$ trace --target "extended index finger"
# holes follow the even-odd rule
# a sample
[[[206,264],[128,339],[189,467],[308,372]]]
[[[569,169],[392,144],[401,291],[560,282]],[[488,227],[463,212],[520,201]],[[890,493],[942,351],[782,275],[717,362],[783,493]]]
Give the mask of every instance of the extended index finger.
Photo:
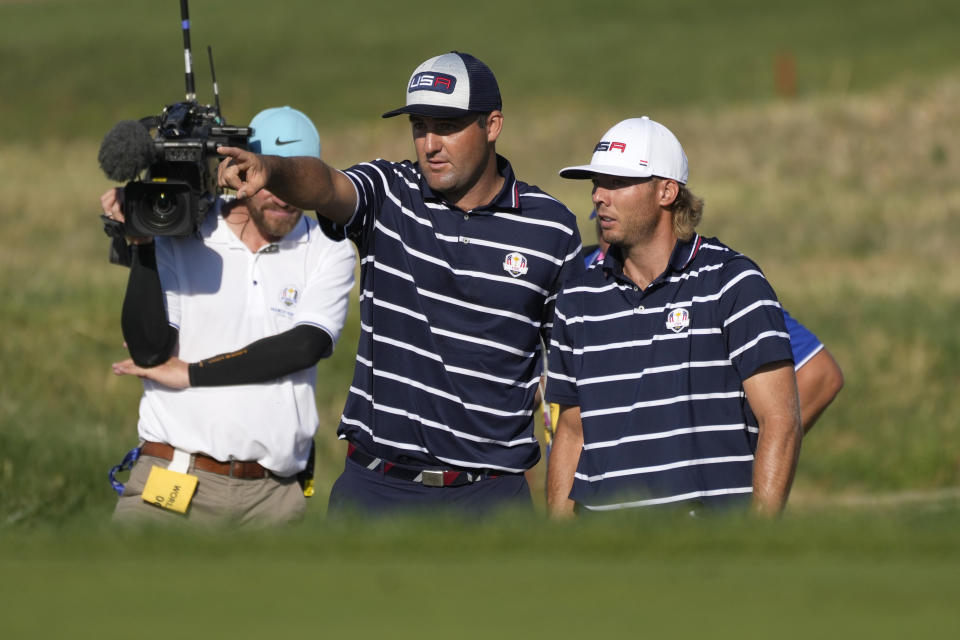
[[[239,158],[243,154],[249,152],[241,148],[236,147],[224,146],[217,146],[217,154],[222,156],[234,158]]]

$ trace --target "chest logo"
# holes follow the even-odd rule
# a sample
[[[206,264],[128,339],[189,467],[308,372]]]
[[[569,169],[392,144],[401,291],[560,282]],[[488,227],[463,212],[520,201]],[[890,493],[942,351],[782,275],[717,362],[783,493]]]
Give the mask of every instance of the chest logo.
[[[299,289],[292,285],[283,288],[280,295],[280,299],[284,306],[288,308],[295,306],[299,300],[300,296],[300,292]]]
[[[690,323],[690,319],[688,311],[682,308],[678,308],[671,311],[668,315],[666,321],[666,327],[676,333],[678,333],[688,328]]]
[[[520,253],[516,252],[510,252],[505,258],[502,268],[515,278],[524,275],[528,272],[528,266],[526,257]]]

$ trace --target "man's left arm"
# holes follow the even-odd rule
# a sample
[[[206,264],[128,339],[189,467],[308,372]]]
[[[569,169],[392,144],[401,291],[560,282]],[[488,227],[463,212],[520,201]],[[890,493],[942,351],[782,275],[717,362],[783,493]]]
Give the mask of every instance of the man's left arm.
[[[294,318],[295,326],[284,332],[263,338],[233,352],[221,354],[193,363],[187,363],[175,357],[157,367],[143,368],[128,360],[113,364],[114,373],[118,375],[128,374],[150,379],[170,388],[185,388],[193,386],[220,386],[261,383],[276,379],[315,365],[320,359],[330,355],[344,325],[348,308],[348,299],[354,283],[355,256],[352,247],[346,242],[337,243],[324,239],[323,257],[316,262],[306,283]]]
[[[836,361],[824,347],[801,366],[796,372],[800,403],[802,422],[804,433],[808,433],[823,412],[834,399],[843,387],[843,373]]]
[[[799,455],[803,433],[801,425],[796,382],[792,362],[786,360],[765,364],[742,382],[747,400],[758,421],[759,437],[755,456],[753,474],[753,501],[755,510],[763,514],[772,515],[779,514],[785,506],[792,483]]]
[[[131,358],[114,364],[112,369],[116,375],[134,375],[151,380],[170,388],[179,389],[200,386],[220,386],[263,383],[315,365],[325,355],[329,354],[332,344],[331,336],[325,330],[309,325],[299,325],[289,330],[257,341],[237,351],[222,354],[194,363],[187,363],[174,356],[159,366],[147,368],[136,365]]]
[[[808,433],[823,412],[843,387],[843,374],[836,361],[816,335],[791,315],[785,308],[781,308],[782,313],[789,335],[796,373],[802,424],[804,433]]]

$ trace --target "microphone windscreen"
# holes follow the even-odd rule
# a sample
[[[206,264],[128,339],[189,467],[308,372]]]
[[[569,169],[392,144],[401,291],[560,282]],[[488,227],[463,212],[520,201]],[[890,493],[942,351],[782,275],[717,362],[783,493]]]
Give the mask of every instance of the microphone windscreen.
[[[154,143],[147,128],[138,121],[126,120],[117,123],[105,136],[99,150],[98,159],[101,168],[109,179],[119,182],[124,182],[137,178],[143,170],[149,167],[154,161],[156,154]]]

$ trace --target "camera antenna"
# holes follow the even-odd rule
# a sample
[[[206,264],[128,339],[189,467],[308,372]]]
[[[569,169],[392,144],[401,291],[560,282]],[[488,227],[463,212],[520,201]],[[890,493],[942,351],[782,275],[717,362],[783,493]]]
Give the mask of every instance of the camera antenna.
[[[189,102],[196,102],[196,95],[194,77],[192,66],[192,56],[190,40],[190,25],[188,5],[188,0],[180,0],[182,27],[184,47],[185,72],[186,92],[186,100]]]
[[[221,114],[218,85],[216,80],[213,56],[212,55],[212,47],[208,45],[207,47],[209,60],[215,105],[217,115],[220,116]]]

